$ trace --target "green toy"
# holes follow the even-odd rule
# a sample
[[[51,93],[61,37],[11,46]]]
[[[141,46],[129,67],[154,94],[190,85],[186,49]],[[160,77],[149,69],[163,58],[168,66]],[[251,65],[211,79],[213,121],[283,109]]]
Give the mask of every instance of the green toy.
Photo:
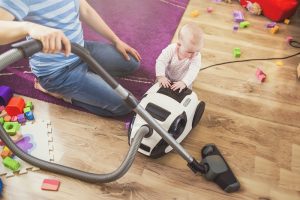
[[[16,132],[20,129],[21,125],[17,122],[5,122],[3,125],[3,127],[7,133],[11,136],[17,135],[16,134]]]
[[[2,117],[0,117],[0,124],[3,125],[4,123],[4,118]]]
[[[24,113],[30,112],[31,111],[30,107],[25,107],[23,110]]]
[[[31,101],[27,101],[29,102],[26,102],[25,108],[28,107],[31,109],[29,110],[33,110],[33,103]],[[24,113],[25,113],[25,112],[24,111]]]
[[[241,27],[239,28],[245,28],[249,26],[250,26],[250,22],[248,21],[242,21],[244,22],[240,22],[239,26]]]
[[[235,58],[239,58],[241,56],[241,52],[240,48],[234,48],[233,53]]]
[[[2,161],[4,165],[4,166],[10,169],[15,172],[16,171],[18,171],[20,167],[21,166],[19,162],[9,157],[7,157]]]

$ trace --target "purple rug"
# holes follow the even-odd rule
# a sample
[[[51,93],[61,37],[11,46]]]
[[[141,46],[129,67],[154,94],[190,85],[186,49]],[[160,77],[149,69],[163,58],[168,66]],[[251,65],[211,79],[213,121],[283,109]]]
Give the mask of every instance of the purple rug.
[[[90,4],[97,10],[106,22],[120,38],[138,50],[142,57],[141,68],[134,74],[130,76],[118,79],[121,84],[135,95],[139,99],[153,83],[155,78],[155,61],[161,51],[170,43],[189,1],[190,0],[101,0],[89,0]],[[6,85],[12,87],[16,93],[48,102],[70,107],[70,105],[61,100],[56,99],[40,92],[33,87],[34,76],[30,72],[27,60],[23,60],[10,67],[0,73],[0,85]],[[104,41],[101,37],[84,25],[85,40],[93,40]],[[7,46],[0,46],[0,54],[9,48]]]

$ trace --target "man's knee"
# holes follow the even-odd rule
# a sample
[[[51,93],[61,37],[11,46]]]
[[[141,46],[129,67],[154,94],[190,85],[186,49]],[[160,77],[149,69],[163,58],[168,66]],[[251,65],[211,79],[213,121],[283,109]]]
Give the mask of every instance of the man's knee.
[[[140,66],[140,62],[137,61],[134,57],[130,56],[130,61],[128,61],[129,63],[126,69],[127,72],[130,73],[131,73],[137,70]]]

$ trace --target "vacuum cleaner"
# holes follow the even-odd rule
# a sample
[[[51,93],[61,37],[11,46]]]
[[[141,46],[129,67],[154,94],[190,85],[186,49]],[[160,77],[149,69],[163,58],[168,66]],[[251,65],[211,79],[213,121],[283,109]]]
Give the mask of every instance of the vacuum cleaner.
[[[39,159],[24,152],[15,144],[5,130],[0,125],[0,138],[16,156],[32,165],[44,170],[60,174],[84,181],[94,183],[105,183],[114,181],[120,178],[129,170],[140,147],[143,139],[151,134],[151,130],[153,130],[184,159],[185,159],[189,168],[195,173],[203,175],[207,180],[212,181],[219,185],[225,192],[234,192],[240,189],[240,184],[227,163],[218,149],[214,144],[207,144],[201,149],[202,160],[199,162],[186,151],[176,140],[173,136],[166,131],[138,101],[133,95],[119,84],[94,60],[86,49],[77,44],[72,44],[71,48],[73,53],[79,56],[83,61],[87,63],[91,70],[103,78],[122,99],[132,108],[134,112],[142,118],[146,123],[137,129],[135,136],[130,138],[130,146],[128,152],[120,166],[114,172],[103,174],[99,174],[91,173]],[[41,42],[34,40],[29,40],[14,44],[13,44],[11,49],[0,55],[0,72],[9,65],[23,58],[28,58],[43,49]]]
[[[190,88],[185,88],[181,93],[178,90],[174,91],[169,88],[160,87],[160,83],[156,83],[144,94],[139,104],[175,139],[179,143],[184,139],[197,124],[200,120],[203,114],[205,108],[205,104],[203,101],[199,101],[197,95]],[[138,150],[139,152],[152,158],[159,158],[172,150],[172,148],[153,128],[149,127],[150,133],[145,136]],[[133,118],[129,127],[128,131],[129,145],[131,142],[141,126],[147,125],[147,123],[140,115],[136,114]]]

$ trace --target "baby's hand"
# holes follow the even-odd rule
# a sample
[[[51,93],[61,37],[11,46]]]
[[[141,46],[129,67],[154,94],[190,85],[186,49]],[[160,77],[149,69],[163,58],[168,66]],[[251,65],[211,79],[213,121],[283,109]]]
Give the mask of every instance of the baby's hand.
[[[164,76],[160,76],[159,78],[158,76],[158,81],[160,84],[161,85],[165,88],[171,87],[171,81],[169,79]]]
[[[174,82],[172,86],[171,87],[172,90],[175,91],[178,89],[179,89],[179,94],[185,87],[186,89],[186,84],[182,81],[177,81],[179,82]]]

